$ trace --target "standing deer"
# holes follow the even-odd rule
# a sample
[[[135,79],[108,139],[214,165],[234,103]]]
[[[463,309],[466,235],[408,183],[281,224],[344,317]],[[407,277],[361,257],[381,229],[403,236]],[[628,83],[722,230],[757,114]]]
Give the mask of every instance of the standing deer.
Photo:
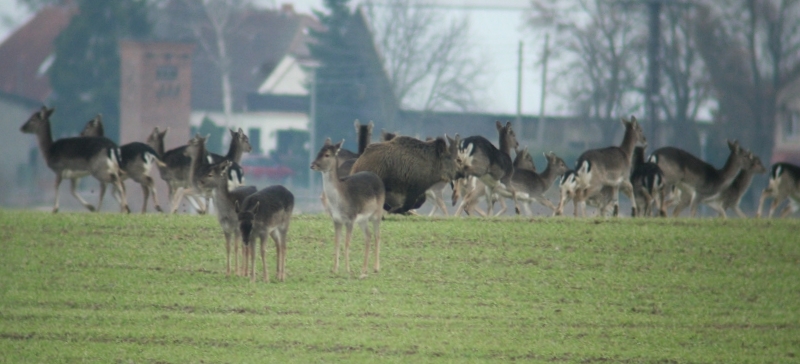
[[[59,185],[65,177],[70,180],[71,194],[85,206],[89,211],[100,211],[107,183],[113,184],[114,196],[118,201],[123,212],[131,212],[127,204],[124,187],[122,185],[120,174],[120,150],[114,142],[104,137],[80,137],[66,138],[53,141],[51,130],[50,117],[55,110],[44,106],[39,111],[35,112],[31,116],[21,128],[22,133],[36,134],[40,150],[49,168],[56,174],[55,187],[55,201],[53,213],[57,213],[59,209]],[[88,203],[76,193],[76,186],[77,180],[88,175],[95,177],[100,183],[100,195],[97,208]]]
[[[258,191],[254,186],[233,187],[239,184],[241,167],[229,160],[225,160],[217,164],[211,165],[202,172],[197,184],[204,189],[213,189],[218,221],[223,231],[226,245],[226,274],[231,275],[231,249],[232,243],[234,250],[234,271],[239,275],[239,246],[241,239],[241,235],[239,227],[238,214],[236,210],[236,205],[243,205],[244,198]],[[249,257],[245,254],[242,267]],[[240,273],[245,275],[246,269]]]
[[[789,163],[776,163],[771,168],[769,183],[761,195],[756,217],[761,217],[763,204],[767,198],[773,198],[767,217],[771,218],[778,207],[784,200],[789,199],[788,203],[781,213],[780,217],[785,217],[792,213],[797,212],[800,208],[800,167]]]
[[[277,280],[284,282],[286,275],[285,269],[287,249],[287,235],[294,205],[294,195],[282,185],[273,185],[247,196],[240,204],[235,204],[239,225],[240,233],[246,250],[245,257],[249,257],[249,265],[251,282],[255,282],[255,239],[259,238],[264,281],[269,283],[269,276],[266,261],[266,243],[269,235],[275,243],[276,249],[276,260]]]
[[[576,165],[576,176],[578,185],[574,198],[581,213],[585,217],[585,210],[586,200],[607,186],[612,188],[613,216],[618,216],[619,212],[618,196],[620,188],[631,201],[633,210],[637,208],[635,199],[633,195],[633,188],[629,180],[631,172],[634,147],[638,144],[645,144],[646,140],[641,127],[634,116],[630,121],[622,117],[622,122],[625,128],[624,136],[620,145],[585,151],[578,159]]]
[[[540,174],[528,169],[519,169],[515,170],[511,183],[513,188],[516,192],[518,199],[523,202],[523,206],[529,216],[533,215],[530,206],[531,202],[535,201],[555,211],[556,207],[543,195],[552,185],[556,179],[568,170],[566,163],[552,152],[543,153],[547,160],[547,166],[544,171]]]
[[[337,273],[339,264],[339,243],[343,224],[345,228],[345,270],[350,273],[349,258],[349,250],[352,234],[353,224],[360,224],[365,236],[365,250],[361,278],[367,277],[367,270],[371,238],[368,223],[372,222],[375,237],[374,260],[374,272],[378,272],[380,268],[380,227],[386,195],[384,183],[378,175],[367,171],[353,173],[347,177],[339,178],[337,169],[338,163],[338,154],[344,141],[333,145],[328,138],[311,165],[311,169],[322,173],[323,179],[323,187],[328,203],[328,210],[334,222],[335,236],[335,245],[333,273]]]
[[[166,165],[158,159],[159,155],[152,147],[144,143],[138,142],[133,142],[120,146],[120,152],[121,160],[120,164],[121,172],[120,176],[123,182],[125,179],[130,178],[141,185],[143,193],[143,198],[142,213],[146,212],[150,193],[152,193],[153,202],[157,211],[163,212],[158,201],[154,181],[150,174],[153,163],[165,168]],[[98,115],[87,123],[80,135],[87,137],[104,137],[104,129],[101,115]]]
[[[681,197],[673,212],[673,216],[677,217],[684,208],[689,205],[692,217],[696,216],[698,205],[701,201],[713,198],[729,187],[747,161],[748,152],[741,148],[737,141],[728,141],[730,153],[722,169],[717,169],[689,153],[678,148],[672,147],[664,147],[654,151],[650,158],[650,162],[657,164],[663,174],[666,186],[676,186],[681,192]],[[666,215],[666,207],[662,203],[661,215]]]
[[[231,138],[229,149],[226,155],[223,156],[215,153],[208,152],[209,160],[209,164],[218,164],[225,160],[229,160],[236,163],[240,163],[242,158],[243,153],[249,153],[252,151],[252,147],[247,136],[240,127],[238,131],[230,130]]]
[[[578,205],[574,198],[578,189],[578,185],[577,176],[574,170],[567,170],[561,177],[559,184],[560,196],[560,201],[554,212],[553,216],[562,216],[565,204],[571,200],[573,201],[574,215],[576,218],[579,212]],[[591,196],[586,200],[586,204],[597,209],[599,216],[604,217],[606,216],[613,200],[612,195],[612,188],[606,185],[597,193]]]
[[[175,194],[171,203],[171,213],[175,213],[179,206],[182,199],[186,196],[192,195],[205,200],[204,207],[201,214],[207,212],[210,202],[212,191],[211,189],[202,187],[197,184],[198,179],[201,177],[200,172],[206,170],[211,165],[210,161],[212,160],[206,149],[206,143],[208,136],[204,137],[197,135],[191,139],[183,151],[184,155],[190,159],[190,163],[187,172],[189,180],[186,187],[179,187]]]

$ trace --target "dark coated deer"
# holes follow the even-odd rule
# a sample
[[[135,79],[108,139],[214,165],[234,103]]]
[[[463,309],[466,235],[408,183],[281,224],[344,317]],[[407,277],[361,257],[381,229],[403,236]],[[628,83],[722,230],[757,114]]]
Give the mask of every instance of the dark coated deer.
[[[55,201],[53,213],[59,212],[59,185],[65,177],[70,180],[71,194],[85,206],[89,211],[100,211],[107,183],[112,184],[114,189],[113,195],[118,201],[123,212],[130,212],[126,200],[125,192],[120,174],[120,150],[114,142],[104,137],[80,137],[66,138],[53,141],[51,130],[50,117],[55,110],[44,106],[40,110],[32,114],[21,128],[22,133],[36,134],[40,150],[49,168],[56,174],[55,189]],[[76,193],[76,186],[77,180],[88,175],[95,177],[100,183],[100,197],[96,208],[87,202]]]
[[[249,257],[249,266],[251,282],[255,282],[255,249],[256,237],[260,242],[260,250],[263,269],[263,278],[265,282],[269,282],[269,276],[266,261],[266,245],[268,237],[272,237],[276,247],[276,274],[278,281],[285,282],[286,274],[285,269],[287,249],[287,236],[294,205],[294,195],[282,185],[273,185],[247,196],[236,209],[237,213],[240,231],[246,252],[245,257]]]

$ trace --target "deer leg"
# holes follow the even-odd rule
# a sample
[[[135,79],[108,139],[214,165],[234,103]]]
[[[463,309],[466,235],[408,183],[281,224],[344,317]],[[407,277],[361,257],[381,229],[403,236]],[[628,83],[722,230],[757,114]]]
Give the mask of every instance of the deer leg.
[[[364,259],[362,267],[361,274],[360,278],[362,279],[367,277],[367,270],[369,257],[369,253],[370,245],[372,241],[371,233],[370,233],[367,220],[358,223],[363,231],[365,239]]]
[[[349,251],[352,235],[353,226],[352,222],[348,222],[350,223],[345,224],[345,244],[344,249],[345,265],[345,269],[348,274],[351,272],[349,262]]]
[[[141,213],[145,214],[147,210],[147,205],[149,197],[150,189],[146,184],[146,182],[141,182],[140,185],[142,189],[143,195],[143,203]]]
[[[130,213],[130,209],[127,203],[126,196],[126,189],[122,180],[119,176],[119,174],[115,175],[117,176],[112,176],[112,181],[114,189],[116,193],[115,197],[120,205],[121,212],[125,212]]]
[[[276,254],[276,278],[278,282],[282,282],[281,267],[281,240],[279,234],[277,230],[274,230],[269,234],[275,244]]]
[[[159,212],[163,212],[159,202],[158,203],[157,193],[155,189],[155,183],[153,179],[149,176],[147,176],[146,179],[148,187],[152,195],[153,202],[155,207],[155,210]]]
[[[552,210],[556,210],[556,207],[550,200],[543,196],[541,196],[535,199],[535,200],[544,206],[547,207]]]
[[[695,194],[693,193],[689,194],[685,197],[683,192],[682,192],[677,204],[676,205],[673,210],[673,217],[678,217],[684,208],[690,205],[692,199],[694,199]]]
[[[341,233],[342,227],[342,223],[334,222],[335,233],[334,240],[334,265],[332,271],[335,275],[338,271],[339,265],[339,250]]]
[[[226,256],[226,276],[230,276],[231,270],[231,233],[226,231],[224,233],[225,240]]]
[[[778,197],[774,197],[772,203],[771,201],[770,208],[768,214],[768,218],[772,218],[774,214],[774,213],[778,206],[781,201],[782,203],[783,198]]]
[[[261,250],[261,265],[263,272],[264,282],[269,282],[269,270],[267,270],[267,244],[269,244],[269,237],[265,234],[260,236],[261,246],[260,244]]]
[[[718,217],[725,218],[727,218],[727,215],[724,208],[723,208],[721,203],[715,203],[717,202],[713,203],[709,203],[708,205],[714,210],[718,213]]]
[[[762,209],[765,201],[768,196],[768,192],[766,191],[769,190],[765,188],[762,192],[760,197],[759,202],[756,213],[756,218],[761,218],[762,214]]]
[[[378,273],[380,269],[380,259],[379,261],[380,253],[380,227],[381,219],[377,218],[373,220],[373,232],[375,237],[375,241],[374,256],[375,254],[374,263],[374,273]]]
[[[181,199],[182,200],[185,193],[186,189],[182,187],[178,187],[176,191],[172,194],[172,198],[170,204],[171,206],[170,213],[173,214],[178,210]]]
[[[94,207],[77,194],[76,190],[77,178],[70,178],[70,190],[72,195],[84,205],[88,210],[93,212],[96,211]],[[100,202],[98,205],[98,209],[102,201],[102,197],[105,191],[105,184],[101,182],[100,187],[101,185],[100,194]]]
[[[60,174],[56,174],[55,185],[55,203],[52,212],[56,214],[59,210],[59,188],[60,184],[62,181],[62,177]]]
[[[737,205],[733,207],[734,211],[740,219],[741,218],[747,218],[747,216],[741,209],[738,204]]]
[[[286,276],[286,272],[287,248],[287,242],[288,224],[285,228],[281,228],[279,232],[280,232],[281,244],[281,279],[280,277],[281,282],[285,281]]]

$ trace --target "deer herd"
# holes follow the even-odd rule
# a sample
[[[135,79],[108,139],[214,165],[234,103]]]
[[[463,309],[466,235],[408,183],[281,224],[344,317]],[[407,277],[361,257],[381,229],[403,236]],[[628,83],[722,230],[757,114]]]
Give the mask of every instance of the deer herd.
[[[738,205],[756,175],[767,171],[758,156],[733,141],[728,141],[729,155],[724,165],[718,168],[676,147],[661,147],[645,158],[646,139],[637,119],[622,119],[625,131],[621,144],[587,151],[579,156],[572,170],[553,152],[544,153],[548,165],[539,173],[527,148],[521,148],[510,123],[496,122],[499,139],[497,146],[483,136],[429,138],[425,140],[383,132],[380,142],[371,143],[373,123],[355,123],[358,145],[357,154],[342,148],[343,140],[337,143],[327,139],[309,167],[321,173],[323,183],[322,206],[334,222],[334,273],[338,272],[341,235],[343,226],[345,270],[350,272],[349,251],[354,223],[358,225],[366,236],[361,278],[367,277],[371,246],[374,240],[372,269],[376,274],[380,268],[380,225],[385,212],[415,214],[426,200],[432,200],[431,216],[438,210],[449,215],[443,196],[446,186],[452,186],[452,203],[457,206],[455,214],[502,215],[506,210],[506,199],[512,200],[517,214],[533,215],[530,205],[536,202],[551,210],[554,215],[562,215],[567,203],[572,201],[575,216],[586,217],[586,204],[596,208],[601,216],[619,216],[619,191],[629,199],[633,216],[667,216],[668,208],[673,204],[672,216],[679,216],[688,206],[691,216],[696,216],[699,206],[705,204],[723,217],[730,208],[740,217],[747,217]],[[35,134],[47,166],[56,174],[54,213],[59,211],[59,185],[64,178],[70,180],[71,194],[90,211],[100,211],[107,183],[123,212],[129,212],[124,182],[128,178],[141,185],[144,198],[142,214],[151,195],[156,211],[162,211],[150,173],[154,164],[169,188],[169,211],[175,213],[184,198],[201,214],[208,212],[212,200],[225,239],[227,275],[231,274],[231,253],[233,249],[233,272],[255,281],[255,239],[259,238],[264,281],[269,281],[265,256],[268,236],[275,242],[277,280],[284,281],[288,230],[294,207],[294,195],[286,188],[277,184],[260,190],[253,186],[244,186],[244,174],[239,164],[243,154],[252,150],[249,140],[242,130],[230,131],[231,141],[227,155],[217,155],[206,150],[206,137],[196,135],[185,145],[166,151],[163,140],[168,131],[155,128],[144,143],[135,142],[119,146],[105,136],[100,115],[89,121],[80,136],[53,140],[50,122],[54,109],[43,107],[32,115],[21,128],[22,133]],[[755,217],[760,217],[766,199],[773,198],[767,216],[772,217],[782,201],[789,201],[779,216],[784,217],[800,209],[800,167],[787,163],[775,163],[771,169],[767,186],[761,194]],[[84,200],[76,191],[77,180],[90,175],[100,182],[100,196],[96,207]],[[544,195],[554,184],[558,185],[559,200],[556,205]],[[482,199],[487,202],[487,211],[477,206]],[[240,240],[243,260],[239,265]],[[501,206],[494,212],[496,202]]]

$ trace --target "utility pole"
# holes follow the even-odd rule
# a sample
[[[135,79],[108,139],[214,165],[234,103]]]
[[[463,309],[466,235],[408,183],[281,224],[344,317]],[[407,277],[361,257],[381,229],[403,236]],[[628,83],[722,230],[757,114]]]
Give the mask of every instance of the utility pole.
[[[648,70],[646,96],[646,115],[648,122],[650,131],[650,135],[654,147],[658,147],[659,143],[658,132],[658,100],[660,92],[660,61],[661,53],[660,36],[661,32],[660,21],[660,16],[663,0],[648,0],[649,14],[649,36],[647,52],[648,62]]]
[[[518,129],[517,133],[520,139],[524,139],[524,128],[522,124],[522,115],[521,110],[522,104],[522,100],[523,60],[523,43],[520,39],[518,49],[518,69],[517,92],[516,119],[516,122]]]
[[[547,68],[549,53],[549,34],[545,34],[545,41],[542,59],[542,77],[540,103],[539,123],[537,128],[536,143],[540,146],[544,143],[545,121],[545,104],[546,96],[547,74]]]

